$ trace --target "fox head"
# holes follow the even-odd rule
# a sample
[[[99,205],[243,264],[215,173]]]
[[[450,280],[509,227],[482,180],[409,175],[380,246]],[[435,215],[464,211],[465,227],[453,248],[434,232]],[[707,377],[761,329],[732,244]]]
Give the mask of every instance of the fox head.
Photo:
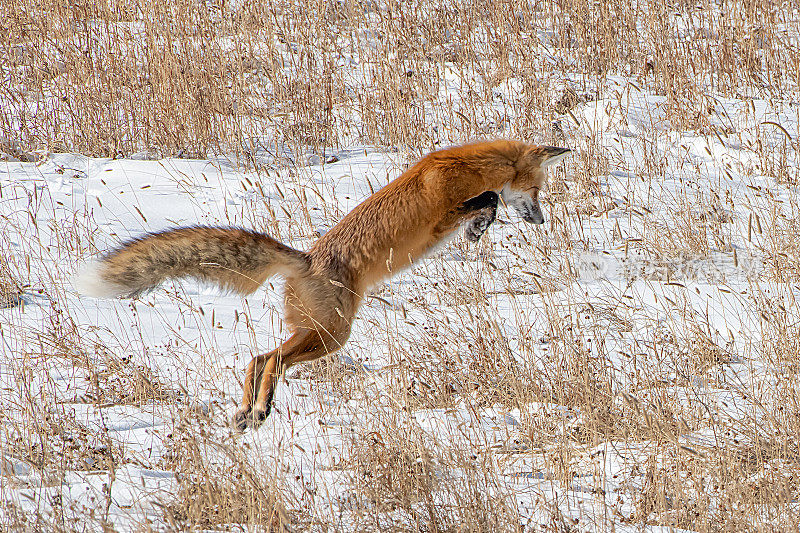
[[[571,153],[570,149],[550,146],[534,146],[525,147],[515,163],[516,176],[501,189],[500,196],[505,204],[513,207],[526,222],[536,224],[542,224],[544,219],[539,202],[539,193],[545,182],[544,169],[558,162]]]

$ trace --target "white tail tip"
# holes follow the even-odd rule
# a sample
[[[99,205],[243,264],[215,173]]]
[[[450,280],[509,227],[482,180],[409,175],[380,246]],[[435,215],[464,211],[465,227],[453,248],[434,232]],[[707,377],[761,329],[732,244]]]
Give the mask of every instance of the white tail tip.
[[[70,281],[73,289],[83,296],[102,298],[111,298],[120,297],[130,292],[120,285],[109,281],[104,278],[102,274],[102,261],[90,260],[83,264],[74,275],[71,276]]]

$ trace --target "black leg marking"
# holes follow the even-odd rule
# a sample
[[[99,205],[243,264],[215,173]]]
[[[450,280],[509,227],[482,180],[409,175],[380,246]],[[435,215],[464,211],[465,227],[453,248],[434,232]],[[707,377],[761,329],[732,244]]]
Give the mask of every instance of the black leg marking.
[[[496,210],[500,196],[495,191],[487,191],[466,201],[459,207],[459,211],[463,213],[468,213],[482,210],[489,207],[494,207]]]
[[[259,414],[259,418],[260,422],[264,422],[271,412],[273,400],[275,389],[277,386],[277,379],[273,379],[273,385],[269,393],[266,403],[266,408],[264,412]]]
[[[271,411],[274,394],[275,389],[277,385],[277,379],[273,378],[272,387],[266,401],[266,405],[264,410],[253,408],[251,414],[247,421],[249,427],[250,427],[254,430],[259,428],[269,415]]]

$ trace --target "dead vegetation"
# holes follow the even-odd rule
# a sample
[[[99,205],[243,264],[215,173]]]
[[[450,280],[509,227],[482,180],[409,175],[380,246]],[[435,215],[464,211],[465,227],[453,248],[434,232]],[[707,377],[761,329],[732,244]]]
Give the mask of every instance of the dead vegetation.
[[[175,472],[177,491],[173,497],[162,503],[166,525],[173,530],[186,530],[224,528],[234,526],[247,529],[262,528],[268,531],[292,531],[300,517],[293,517],[292,509],[298,505],[296,501],[288,505],[279,485],[278,478],[266,474],[260,469],[254,469],[246,450],[229,437],[222,440],[217,435],[209,418],[195,411],[188,411],[181,419],[173,434],[168,436],[168,452],[160,466]]]

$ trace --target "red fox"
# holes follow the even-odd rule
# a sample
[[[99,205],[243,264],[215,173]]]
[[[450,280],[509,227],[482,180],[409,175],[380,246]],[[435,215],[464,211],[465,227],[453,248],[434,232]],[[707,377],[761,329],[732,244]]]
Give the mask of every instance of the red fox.
[[[545,180],[543,169],[568,155],[570,149],[531,145],[511,140],[496,140],[446,149],[428,154],[404,173],[358,205],[305,252],[291,248],[266,235],[245,229],[195,226],[172,229],[134,239],[109,252],[76,279],[75,286],[84,295],[111,297],[133,296],[152,289],[168,278],[192,276],[246,296],[254,291],[269,277],[278,274],[285,276],[285,320],[293,333],[280,347],[252,359],[247,367],[241,404],[232,421],[238,429],[257,428],[269,415],[277,376],[296,363],[314,360],[340,349],[349,337],[352,322],[365,292],[377,283],[425,256],[433,248],[450,237],[465,223],[465,238],[476,242],[494,221],[499,200],[513,207],[527,223],[544,223],[538,197]]]

